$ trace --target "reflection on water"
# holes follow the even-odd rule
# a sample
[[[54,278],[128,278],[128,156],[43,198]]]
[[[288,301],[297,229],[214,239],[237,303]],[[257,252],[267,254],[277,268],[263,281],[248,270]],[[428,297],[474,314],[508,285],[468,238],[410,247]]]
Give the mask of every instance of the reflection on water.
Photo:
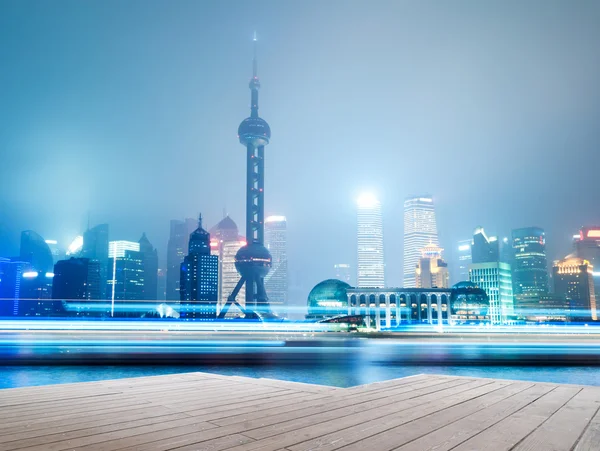
[[[40,385],[82,382],[200,371],[229,375],[276,379],[341,387],[346,387],[403,377],[423,373],[547,382],[592,385],[600,385],[600,367],[559,367],[475,366],[407,366],[364,364],[356,364],[329,366],[193,366],[11,366],[0,366],[0,388],[11,388]]]

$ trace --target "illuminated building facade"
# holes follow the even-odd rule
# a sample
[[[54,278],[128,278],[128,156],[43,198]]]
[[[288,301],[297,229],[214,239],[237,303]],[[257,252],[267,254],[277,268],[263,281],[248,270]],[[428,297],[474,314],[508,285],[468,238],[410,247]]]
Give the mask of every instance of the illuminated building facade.
[[[574,255],[569,255],[565,259],[555,262],[553,266],[553,276],[554,290],[555,294],[565,296],[569,301],[571,318],[576,321],[580,321],[597,320],[596,299],[593,275],[594,268],[589,261]]]
[[[21,295],[21,290],[22,276],[29,264],[18,259],[0,258],[0,317],[19,316],[19,303]]]
[[[213,319],[217,317],[218,285],[219,279],[218,274],[219,258],[215,255],[211,255],[210,236],[208,232],[202,228],[202,219],[200,215],[197,229],[190,235],[188,253],[180,267],[180,278],[181,282],[180,291],[180,317],[184,319]]]
[[[588,261],[595,268],[593,273],[595,293],[600,293],[600,226],[596,226],[594,227],[583,227],[574,241],[575,255]]]
[[[68,249],[68,255],[76,255],[77,247],[81,243],[81,251],[79,256],[97,261],[100,268],[100,281],[96,286],[90,287],[91,299],[109,299],[110,297],[106,290],[108,285],[108,266],[109,228],[108,224],[100,224],[84,232],[82,241],[76,239]]]
[[[351,288],[349,284],[341,280],[333,279],[329,279],[319,283],[310,291],[307,302],[308,313],[306,318],[310,320],[319,320],[343,315],[347,314],[348,308],[348,299],[347,290]]]
[[[140,245],[138,242],[126,241],[109,241],[109,247],[108,272],[109,278],[107,282],[107,292],[111,301],[111,316],[128,316],[128,307],[125,303],[115,304],[116,301],[131,301],[144,300],[144,266],[143,255],[140,251]]]
[[[415,270],[421,257],[421,250],[429,244],[439,245],[437,226],[433,198],[424,194],[423,196],[416,196],[405,199],[404,204],[404,288],[412,288],[416,287],[416,277]]]
[[[513,263],[512,267],[513,273],[513,282],[516,308],[518,307],[519,299],[524,296],[540,295],[544,295],[548,293],[548,272],[545,245],[546,247],[544,230],[538,227],[528,227],[526,228],[514,229],[512,233]]]
[[[442,253],[443,249],[436,245],[431,244],[421,249],[421,257],[419,261],[415,272],[417,288],[449,288],[449,278],[448,265],[442,258]]]
[[[458,242],[456,249],[455,270],[451,275],[453,280],[457,283],[469,280],[469,271],[468,273],[469,266],[472,262],[472,250],[471,252],[472,240],[470,239],[468,240],[462,240]]]
[[[287,222],[285,216],[268,216],[265,220],[265,245],[272,257],[272,264],[271,269],[265,277],[265,288],[271,305],[273,309],[280,317],[286,317],[286,308],[288,304],[288,272],[287,249]]]
[[[157,300],[158,288],[158,257],[157,250],[152,245],[144,232],[139,241],[140,251],[142,254],[144,265],[144,284],[143,289],[144,293],[143,298],[146,300]]]
[[[383,242],[383,230],[381,206],[380,202],[372,195],[365,194],[360,196],[357,202],[357,222],[358,226],[357,233],[357,272],[358,288],[366,287],[381,288],[385,287],[385,266]]]
[[[493,262],[491,263],[472,263],[469,268],[469,280],[485,291],[488,296],[490,304],[489,314],[492,324],[502,324],[507,322],[514,313],[511,268],[509,264],[501,262]]]
[[[23,269],[21,276],[19,310],[19,316],[54,316],[60,314],[62,310],[60,303],[48,301],[52,298],[52,283],[54,275],[54,260],[49,246],[41,236],[34,231],[28,230],[21,233],[20,252],[19,260],[29,263]]]
[[[188,247],[190,234],[196,229],[197,221],[189,217],[184,220],[170,220],[170,234],[167,247],[166,293],[166,300],[179,300],[180,296],[179,292],[180,288],[180,266],[186,254]]]
[[[246,245],[245,238],[239,235],[237,224],[227,215],[217,225],[210,229],[211,243],[210,241],[211,254],[218,256],[218,274],[219,278],[218,287],[218,294],[217,315],[225,304],[229,295],[235,288],[239,280],[239,274],[235,266],[235,257],[240,248]],[[239,302],[242,307],[245,305],[245,287],[241,287],[239,294]],[[227,317],[230,318],[240,316],[242,312],[234,308],[229,310]]]
[[[449,324],[449,309],[450,289],[446,288],[347,288],[348,300],[348,315],[363,315],[366,319],[366,323],[377,329],[391,328],[406,324],[423,324],[436,325]]]

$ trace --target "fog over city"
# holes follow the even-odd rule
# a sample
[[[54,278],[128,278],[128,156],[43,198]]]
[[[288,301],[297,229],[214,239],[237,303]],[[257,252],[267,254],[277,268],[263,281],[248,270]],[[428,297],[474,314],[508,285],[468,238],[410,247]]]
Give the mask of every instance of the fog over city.
[[[431,194],[434,198],[441,246],[448,261],[459,240],[471,238],[474,228],[482,225],[491,235],[508,236],[512,228],[538,226],[546,230],[548,261],[561,258],[571,251],[571,239],[582,225],[600,225],[600,81],[600,3],[596,1],[415,2],[403,1],[87,1],[32,2],[24,0],[0,1],[0,256],[18,255],[20,231],[30,229],[66,245],[90,225],[109,223],[111,240],[139,240],[144,231],[157,250],[163,268],[171,219],[202,216],[208,229],[228,213],[244,234],[246,171],[245,151],[236,134],[239,122],[249,115],[253,32],[258,33],[258,73],[260,77],[260,114],[271,126],[272,138],[265,150],[265,214],[287,216],[291,303],[303,304],[312,285],[334,275],[333,264],[348,263],[356,268],[356,199],[364,191],[374,193],[382,202],[387,285],[402,286],[403,201],[409,195]]]

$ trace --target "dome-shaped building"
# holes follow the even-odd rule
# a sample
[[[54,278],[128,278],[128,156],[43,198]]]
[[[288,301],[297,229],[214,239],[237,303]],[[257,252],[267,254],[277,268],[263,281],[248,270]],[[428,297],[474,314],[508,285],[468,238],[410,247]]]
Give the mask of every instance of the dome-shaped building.
[[[489,310],[489,298],[486,292],[475,284],[467,281],[456,283],[452,288],[450,298],[450,306],[451,320],[456,323],[478,323],[490,321]]]
[[[320,319],[348,314],[348,303],[347,290],[352,287],[345,282],[335,279],[328,279],[317,284],[309,293],[307,301],[308,310],[307,319]]]

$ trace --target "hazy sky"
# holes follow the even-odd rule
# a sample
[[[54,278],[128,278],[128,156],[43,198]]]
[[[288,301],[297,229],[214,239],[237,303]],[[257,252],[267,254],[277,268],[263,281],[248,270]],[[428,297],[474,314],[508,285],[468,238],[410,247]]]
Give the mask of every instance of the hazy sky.
[[[92,224],[109,222],[111,239],[137,240],[145,231],[164,259],[170,219],[203,214],[209,227],[220,220],[224,207],[244,231],[245,154],[235,135],[240,121],[249,115],[252,32],[259,34],[260,113],[272,127],[272,142],[266,149],[266,214],[286,214],[289,228],[289,268],[299,297],[303,297],[316,282],[333,275],[333,263],[356,263],[355,199],[363,189],[376,192],[383,204],[387,280],[391,286],[402,283],[402,205],[405,196],[426,192],[435,197],[441,243],[449,260],[458,240],[468,238],[479,224],[492,234],[507,235],[513,227],[539,225],[547,230],[549,260],[570,252],[570,238],[582,224],[600,224],[600,2],[576,1],[265,1],[50,1],[2,0],[0,8],[0,255],[17,254],[19,231],[30,228],[47,237],[66,242],[85,228],[89,212]]]

